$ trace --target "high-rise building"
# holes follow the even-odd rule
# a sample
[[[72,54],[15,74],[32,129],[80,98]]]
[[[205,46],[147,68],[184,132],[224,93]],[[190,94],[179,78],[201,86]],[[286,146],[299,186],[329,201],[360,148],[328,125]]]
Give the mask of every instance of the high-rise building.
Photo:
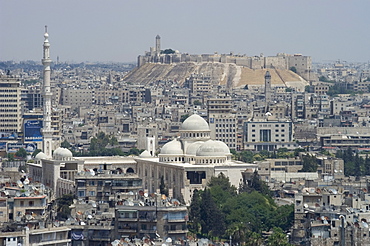
[[[18,133],[22,132],[22,118],[21,95],[21,85],[19,80],[10,76],[1,76],[0,79],[0,133],[14,133],[18,134]]]
[[[223,141],[231,149],[237,149],[237,119],[235,114],[231,112],[232,108],[232,98],[225,94],[216,96],[215,98],[210,98],[207,102],[207,109],[209,122],[209,126],[211,131],[211,138],[216,140]]]

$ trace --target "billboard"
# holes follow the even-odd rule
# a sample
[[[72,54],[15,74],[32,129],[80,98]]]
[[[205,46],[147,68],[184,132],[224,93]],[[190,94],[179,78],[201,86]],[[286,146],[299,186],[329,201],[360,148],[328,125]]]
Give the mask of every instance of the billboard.
[[[18,137],[16,133],[0,132],[0,139],[3,140],[13,140],[18,138],[16,137]]]
[[[37,145],[33,143],[8,143],[7,146],[7,153],[16,153],[20,148],[24,148],[28,153],[32,153],[37,149]]]
[[[4,142],[0,142],[0,150],[1,152],[5,152],[6,150],[6,144],[8,143]]]
[[[24,124],[24,140],[27,141],[42,141],[42,135],[41,131],[43,124],[42,120],[27,120]]]

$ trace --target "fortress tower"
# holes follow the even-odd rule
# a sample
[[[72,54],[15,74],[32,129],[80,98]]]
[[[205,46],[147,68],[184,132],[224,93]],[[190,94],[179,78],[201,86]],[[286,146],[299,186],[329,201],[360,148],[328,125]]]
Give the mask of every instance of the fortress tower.
[[[161,51],[161,48],[160,45],[161,47],[160,42],[160,36],[158,35],[156,36],[155,51],[157,55],[159,55]]]
[[[52,157],[52,142],[53,130],[51,126],[51,115],[52,111],[51,106],[51,99],[52,95],[50,85],[50,77],[51,71],[50,66],[51,62],[50,55],[50,44],[48,38],[49,36],[47,30],[47,26],[45,26],[44,42],[43,47],[43,56],[42,63],[44,67],[43,72],[43,90],[44,88],[43,95],[44,100],[43,111],[43,127],[42,131],[43,137],[43,151],[48,158]]]
[[[268,70],[265,74],[265,88],[264,92],[265,94],[265,98],[266,106],[268,105],[271,100],[271,76]]]

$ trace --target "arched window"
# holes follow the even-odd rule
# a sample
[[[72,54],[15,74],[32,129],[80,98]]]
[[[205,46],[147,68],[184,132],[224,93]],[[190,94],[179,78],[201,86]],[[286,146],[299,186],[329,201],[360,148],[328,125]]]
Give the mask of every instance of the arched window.
[[[126,171],[126,173],[134,173],[134,169],[130,167],[130,169],[129,167]]]

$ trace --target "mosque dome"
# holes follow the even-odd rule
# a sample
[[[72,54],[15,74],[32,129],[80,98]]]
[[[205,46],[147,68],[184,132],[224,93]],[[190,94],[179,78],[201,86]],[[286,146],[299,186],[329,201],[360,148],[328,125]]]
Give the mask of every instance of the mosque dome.
[[[183,155],[183,151],[182,149],[181,142],[176,139],[173,140],[165,144],[161,149],[161,150],[160,154],[171,155]]]
[[[60,154],[60,152],[64,149],[62,147],[58,147],[58,148],[54,150],[53,155],[53,157],[61,155]]]
[[[210,131],[208,123],[200,116],[196,114],[193,114],[185,120],[181,126],[180,130],[187,131]]]
[[[214,141],[219,145],[219,147],[223,149],[223,150],[226,155],[230,154],[230,150],[228,146],[223,142],[218,140]]]
[[[47,159],[47,155],[45,153],[41,152],[39,152],[35,157],[36,160]]]
[[[69,150],[65,148],[60,147],[56,149],[53,153],[53,158],[56,159],[61,159],[73,157],[72,152]]]
[[[196,156],[225,156],[225,154],[223,146],[220,146],[220,144],[213,140],[209,140],[205,142],[197,149],[196,154]]]
[[[61,153],[60,151],[60,155],[62,158],[67,157],[73,157],[73,155],[71,151],[65,148],[62,148]]]
[[[201,141],[198,141],[196,142],[195,142],[189,145],[187,149],[186,148],[186,153],[187,155],[191,155],[195,156],[196,154],[197,149],[205,142]]]
[[[149,151],[148,150],[144,150],[139,156],[141,158],[147,158],[152,157]]]

